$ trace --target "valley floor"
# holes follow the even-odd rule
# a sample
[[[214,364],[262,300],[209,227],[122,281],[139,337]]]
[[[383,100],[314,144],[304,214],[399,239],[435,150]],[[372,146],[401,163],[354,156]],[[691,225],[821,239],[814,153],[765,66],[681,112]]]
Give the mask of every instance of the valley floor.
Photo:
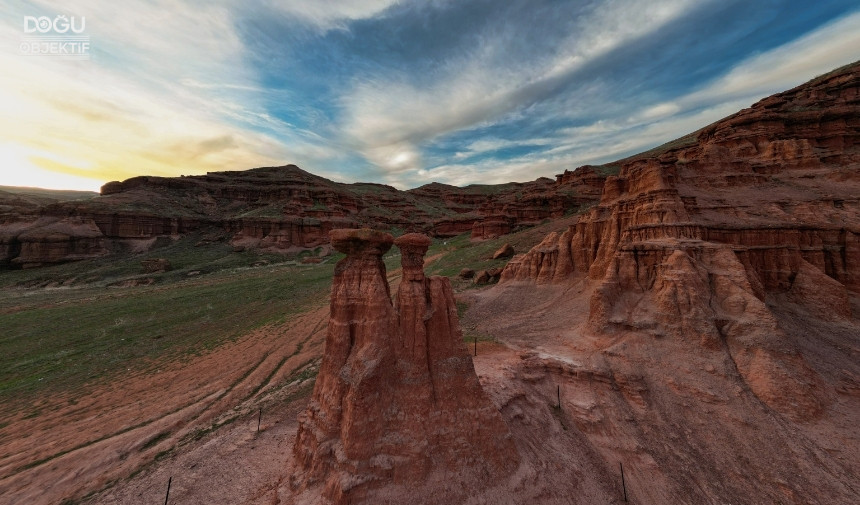
[[[798,399],[797,416],[776,412],[754,394],[725,350],[706,349],[696,342],[624,332],[601,335],[590,333],[586,323],[592,286],[585,279],[565,286],[543,287],[512,283],[484,289],[463,289],[458,298],[470,306],[462,320],[465,335],[481,335],[474,361],[481,383],[509,425],[523,461],[507,482],[478,483],[467,503],[500,505],[523,503],[562,504],[625,503],[660,505],[669,503],[716,504],[774,503],[859,504],[860,436],[856,428],[860,418],[860,327],[857,318],[839,322],[819,321],[774,300],[773,306],[790,341],[785,344],[801,352],[812,370],[809,387],[820,408],[811,409]],[[0,460],[0,502],[35,504],[130,504],[163,502],[170,481],[170,504],[291,504],[288,474],[297,416],[306,406],[324,339],[328,309],[320,306],[282,324],[263,327],[212,351],[151,374],[131,376],[72,405],[61,396],[47,401],[40,416],[28,419],[23,413],[3,428],[3,456]],[[853,296],[853,311],[860,314],[860,298]]]

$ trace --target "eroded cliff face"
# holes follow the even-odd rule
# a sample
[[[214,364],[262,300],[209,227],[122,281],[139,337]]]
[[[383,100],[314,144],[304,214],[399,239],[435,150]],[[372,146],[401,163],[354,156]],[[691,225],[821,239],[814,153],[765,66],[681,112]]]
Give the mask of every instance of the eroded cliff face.
[[[501,415],[482,390],[460,330],[450,281],[443,277],[424,277],[423,258],[431,241],[423,234],[407,234],[394,241],[390,234],[373,231],[340,229],[331,232],[332,247],[348,255],[336,267],[331,296],[331,313],[323,358],[310,406],[302,416],[293,451],[295,467],[291,482],[300,502],[363,503],[388,503],[398,488],[409,495],[412,503],[441,503],[459,499],[512,472],[518,465],[519,456]],[[394,243],[401,249],[403,276],[392,304],[382,256]],[[420,491],[425,485],[433,491],[423,495]]]
[[[102,255],[145,246],[145,241],[163,237],[175,237],[198,231],[227,236],[232,245],[274,251],[313,248],[328,242],[328,232],[334,229],[366,226],[424,232],[441,238],[470,232],[475,239],[489,238],[571,212],[600,198],[591,188],[601,176],[553,181],[544,178],[525,183],[457,187],[433,183],[408,191],[401,191],[389,186],[369,183],[341,184],[306,172],[293,165],[281,167],[268,167],[239,172],[213,172],[206,175],[174,178],[142,177],[105,184],[100,197],[85,201],[43,203],[15,201],[0,198],[0,265],[32,267]],[[56,235],[50,241],[37,230],[45,224],[40,219],[57,221],[69,219],[95,223],[99,234],[94,237],[90,231],[69,234],[63,244]],[[81,253],[84,242],[89,244],[87,253]]]
[[[815,380],[798,351],[782,346],[782,331],[768,304],[790,302],[813,317],[831,320],[852,318],[849,291],[860,292],[860,72],[860,65],[855,64],[759,103],[705,129],[692,138],[655,155],[631,158],[623,163],[619,174],[606,179],[600,202],[565,232],[552,234],[526,254],[514,257],[502,274],[502,282],[530,282],[538,284],[563,284],[586,278],[593,288],[588,325],[597,335],[631,331],[694,340],[711,349],[727,349],[747,383],[766,404],[792,417],[815,417],[822,400],[810,396]]]
[[[536,249],[512,262],[503,274],[503,279],[532,279],[538,282],[560,282],[577,273],[601,280],[617,254],[635,258],[639,274],[652,277],[660,257],[647,251],[674,248],[662,241],[685,241],[685,247],[697,247],[697,242],[728,244],[752,279],[753,285],[768,291],[788,291],[805,261],[849,289],[860,290],[860,241],[860,82],[860,65],[855,64],[799,87],[764,100],[683,140],[655,155],[635,157],[623,162],[619,175],[606,178],[599,203],[565,232],[548,237]]]

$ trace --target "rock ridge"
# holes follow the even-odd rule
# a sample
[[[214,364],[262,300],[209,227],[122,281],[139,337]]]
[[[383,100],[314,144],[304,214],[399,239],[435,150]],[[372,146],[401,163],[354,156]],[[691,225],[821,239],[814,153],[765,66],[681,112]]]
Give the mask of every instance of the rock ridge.
[[[599,194],[593,191],[594,177],[584,181],[573,179],[554,181],[544,178],[532,182],[456,187],[433,183],[404,192],[382,184],[364,183],[342,184],[309,173],[293,165],[229,172],[212,172],[205,175],[170,178],[145,176],[107,183],[97,198],[64,202],[9,199],[9,205],[0,210],[0,267],[35,267],[105,255],[131,248],[137,251],[145,240],[204,231],[228,236],[232,245],[275,251],[312,248],[328,243],[330,230],[365,226],[421,232],[441,237],[470,233],[474,239],[490,238],[569,213],[597,200]],[[49,240],[41,230],[46,219],[72,230],[63,241],[57,236]],[[80,222],[97,228],[98,236],[71,224]]]

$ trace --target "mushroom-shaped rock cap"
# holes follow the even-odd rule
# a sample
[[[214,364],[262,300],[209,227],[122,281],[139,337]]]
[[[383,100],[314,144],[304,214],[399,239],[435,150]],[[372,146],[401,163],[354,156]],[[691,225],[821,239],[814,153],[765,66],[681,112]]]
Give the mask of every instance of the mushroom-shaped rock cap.
[[[378,255],[380,256],[389,250],[394,240],[392,234],[366,228],[360,229],[336,229],[329,232],[332,247],[337,250],[350,256],[363,254]]]
[[[419,233],[409,233],[401,236],[394,240],[394,242],[399,248],[412,247],[427,249],[431,243],[431,239],[426,235]]]
[[[423,267],[424,263],[424,257],[431,242],[428,236],[418,233],[409,233],[397,238],[394,243],[401,249],[401,265],[403,269],[403,280],[408,281],[412,280],[423,281],[424,277]]]

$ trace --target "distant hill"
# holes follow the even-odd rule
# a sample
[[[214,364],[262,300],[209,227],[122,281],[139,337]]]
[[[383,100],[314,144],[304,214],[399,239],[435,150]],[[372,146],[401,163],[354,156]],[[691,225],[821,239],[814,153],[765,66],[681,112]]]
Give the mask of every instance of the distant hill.
[[[572,213],[597,202],[605,177],[585,168],[563,181],[541,178],[531,182],[457,187],[436,183],[405,191],[381,184],[367,183],[342,184],[317,176],[292,165],[237,171],[210,172],[206,175],[168,178],[144,176],[106,183],[97,197],[91,193],[65,192],[65,196],[82,198],[60,200],[53,191],[37,194],[0,192],[0,266],[28,268],[95,257],[148,247],[159,237],[178,237],[201,231],[214,241],[227,242],[237,248],[284,252],[317,247],[327,243],[329,230],[340,228],[371,227],[395,232],[418,231],[439,237],[451,237],[467,232],[477,239],[488,239]]]
[[[60,201],[79,200],[92,198],[100,195],[95,192],[85,191],[63,190],[57,190],[29,187],[4,186],[0,185],[0,191],[13,194],[39,198],[44,198],[56,201]]]

